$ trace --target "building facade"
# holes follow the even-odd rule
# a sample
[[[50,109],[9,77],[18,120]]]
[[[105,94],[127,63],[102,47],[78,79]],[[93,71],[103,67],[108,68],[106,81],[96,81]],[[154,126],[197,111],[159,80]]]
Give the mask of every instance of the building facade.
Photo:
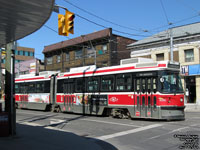
[[[169,60],[171,60],[170,39],[171,36],[173,37],[173,46],[171,46],[173,50],[173,61],[175,61],[180,62],[181,68],[180,67],[183,86],[185,93],[185,103],[195,103],[200,104],[200,23],[193,23],[195,24],[191,24],[183,26],[172,28],[168,30],[164,31],[152,36],[134,43],[128,45],[128,49],[131,50],[131,57],[141,57],[150,58],[156,61]],[[171,35],[169,33],[171,32]]]
[[[44,62],[43,62],[39,59],[33,58],[35,59],[25,60],[27,61],[22,61],[18,63],[15,64],[15,76],[16,78],[20,76],[20,75],[31,74],[38,75],[40,71],[41,72],[44,71]]]
[[[30,48],[26,47],[17,46],[17,49],[15,51],[15,63],[18,63],[22,61],[33,59],[35,54],[35,50],[34,48]],[[4,68],[5,68],[5,60],[4,56],[1,60],[1,67]]]
[[[30,48],[26,47],[17,46],[17,49],[15,51],[15,64],[20,63],[24,61],[34,59],[35,51],[35,49],[34,48]],[[5,89],[4,85],[5,79],[5,55],[2,55],[0,63],[1,66],[0,77],[1,80],[0,83],[1,81],[0,86],[1,84],[0,89],[0,99],[3,94]],[[15,69],[16,71],[16,68]]]
[[[59,71],[64,72],[69,71],[70,68],[78,67],[82,66],[95,65],[95,63],[97,67],[103,67],[107,66],[118,65],[119,64],[121,59],[128,58],[130,58],[130,51],[126,51],[126,45],[135,42],[136,40],[128,38],[113,34],[111,28],[110,28],[103,30],[99,31],[72,39],[60,42],[52,45],[46,46],[45,47],[43,51],[45,59],[45,70],[50,71]]]

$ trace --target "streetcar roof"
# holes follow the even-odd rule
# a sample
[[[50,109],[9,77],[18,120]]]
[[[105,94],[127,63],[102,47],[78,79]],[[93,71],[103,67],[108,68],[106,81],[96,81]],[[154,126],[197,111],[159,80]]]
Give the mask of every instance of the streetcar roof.
[[[170,70],[179,71],[180,67],[179,63],[175,62],[165,61],[152,62],[154,61],[150,62],[140,63],[135,63],[122,65],[105,67],[101,68],[97,68],[93,66],[86,66],[84,67],[85,69],[77,67],[76,69],[70,70],[70,72],[60,73],[58,74],[58,78],[64,78],[68,77],[69,78],[91,76],[101,75],[105,75],[130,72],[136,72],[153,71],[166,69],[164,70]]]

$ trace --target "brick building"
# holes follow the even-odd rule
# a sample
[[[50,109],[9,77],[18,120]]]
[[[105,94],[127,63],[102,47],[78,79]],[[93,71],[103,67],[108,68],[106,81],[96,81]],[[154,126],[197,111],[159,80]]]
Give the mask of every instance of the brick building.
[[[182,81],[185,92],[186,98],[185,96],[186,103],[195,103],[200,104],[200,23],[193,23],[195,24],[191,24],[177,27],[171,28],[173,39],[173,53],[174,61],[180,62],[181,67],[181,71]],[[140,57],[151,58],[156,61],[166,60],[170,60],[170,34],[169,36],[170,31],[166,29],[166,31],[161,32],[152,36],[139,41],[128,45],[128,49],[132,51],[131,53],[131,57]]]
[[[126,50],[126,46],[136,41],[136,40],[120,36],[112,33],[112,29],[108,27],[108,29],[103,30],[91,33],[92,34],[83,35],[79,37],[64,41],[54,44],[47,46],[45,46],[43,51],[45,58],[45,70],[50,71],[58,71],[65,72],[69,70],[69,68],[91,65],[97,64],[95,65],[98,67],[102,67],[107,66],[118,65],[119,64],[121,59],[130,58],[130,51]]]

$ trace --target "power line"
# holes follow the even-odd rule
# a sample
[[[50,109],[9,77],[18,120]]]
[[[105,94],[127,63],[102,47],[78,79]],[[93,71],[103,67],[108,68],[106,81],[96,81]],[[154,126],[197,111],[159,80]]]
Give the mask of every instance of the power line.
[[[168,24],[171,25],[173,23],[170,23],[168,18],[167,15],[166,11],[163,4],[162,0],[160,0],[161,5],[166,19]]]
[[[190,9],[196,13],[198,13],[199,15],[200,12],[192,7],[188,4],[187,4],[182,1],[180,2],[180,0],[175,0],[178,2],[182,4],[184,6]]]
[[[139,31],[146,32],[146,30],[138,29],[131,28],[126,26],[121,25],[113,22],[105,19],[90,12],[84,9],[79,7],[72,3],[66,0],[64,0],[65,2],[73,6],[74,7],[75,7],[80,10],[92,16],[104,21],[117,26],[127,29],[135,31]]]
[[[75,15],[89,22],[101,27],[106,28],[110,28],[105,26],[90,20],[86,18],[75,13]],[[113,31],[120,33],[129,35],[134,36],[148,37],[148,36],[136,34],[133,34],[121,31],[117,30],[112,28]]]

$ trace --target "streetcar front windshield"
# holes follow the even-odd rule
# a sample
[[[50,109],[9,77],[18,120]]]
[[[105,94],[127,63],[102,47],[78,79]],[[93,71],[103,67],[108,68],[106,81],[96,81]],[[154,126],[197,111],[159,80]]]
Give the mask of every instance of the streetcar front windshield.
[[[183,88],[181,82],[180,75],[178,73],[172,72],[163,72],[160,79],[161,85],[161,92],[166,93],[181,93],[183,92]]]

